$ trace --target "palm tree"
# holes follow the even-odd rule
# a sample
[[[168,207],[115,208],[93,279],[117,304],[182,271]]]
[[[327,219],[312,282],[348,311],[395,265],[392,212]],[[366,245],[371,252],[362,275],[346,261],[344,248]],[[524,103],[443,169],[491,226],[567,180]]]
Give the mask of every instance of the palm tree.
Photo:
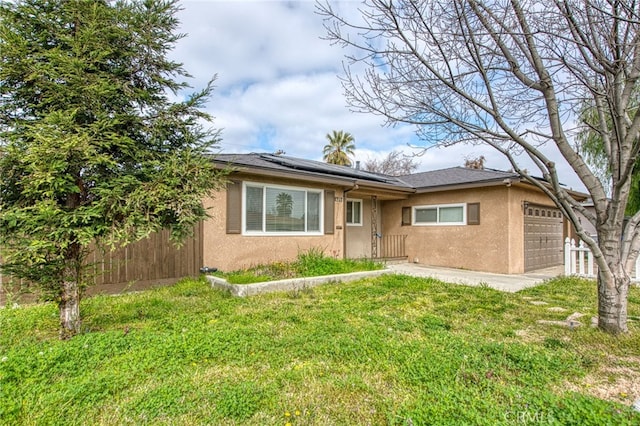
[[[349,157],[354,155],[355,146],[354,142],[354,138],[349,132],[337,131],[333,130],[331,134],[327,134],[326,137],[330,143],[324,146],[323,153],[324,157],[322,158],[328,163],[349,166],[351,165],[351,161]]]

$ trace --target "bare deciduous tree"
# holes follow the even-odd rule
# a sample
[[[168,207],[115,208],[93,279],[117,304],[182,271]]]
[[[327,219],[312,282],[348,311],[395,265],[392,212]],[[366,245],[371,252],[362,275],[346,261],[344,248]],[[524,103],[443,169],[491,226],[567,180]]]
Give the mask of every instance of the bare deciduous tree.
[[[405,155],[399,151],[391,151],[387,156],[380,160],[372,159],[367,159],[364,165],[364,169],[371,172],[385,174],[391,176],[401,176],[410,174],[417,169],[419,164],[410,156]]]
[[[465,161],[464,167],[474,169],[484,169],[484,165],[486,160],[484,156],[480,156],[475,158],[466,158]]]
[[[382,115],[392,123],[401,122],[417,125],[426,146],[445,145],[468,141],[486,143],[506,156],[516,171],[551,198],[574,225],[579,235],[592,250],[598,266],[598,327],[610,333],[627,332],[627,298],[630,281],[629,275],[640,250],[640,212],[624,221],[632,174],[639,148],[640,111],[631,107],[632,94],[640,76],[639,1],[576,0],[528,1],[425,0],[419,1],[366,0],[361,7],[362,19],[353,21],[340,16],[329,3],[318,4],[319,12],[325,16],[329,39],[348,48],[348,62],[343,80],[348,102],[357,109]],[[594,105],[598,120],[593,127],[602,138],[609,169],[612,175],[610,194],[577,151],[573,142],[581,105]],[[549,145],[558,151],[581,180],[594,201],[595,214],[584,209],[560,184],[556,164],[549,155]],[[533,178],[518,165],[518,152],[530,159],[548,183]],[[577,219],[576,212],[580,212],[596,226],[598,239],[591,238]]]

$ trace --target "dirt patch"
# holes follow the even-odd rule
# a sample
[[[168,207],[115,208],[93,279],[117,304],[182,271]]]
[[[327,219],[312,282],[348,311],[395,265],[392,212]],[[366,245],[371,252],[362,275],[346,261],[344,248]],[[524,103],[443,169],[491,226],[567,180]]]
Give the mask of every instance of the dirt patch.
[[[533,327],[528,327],[524,329],[514,330],[514,334],[518,337],[524,342],[533,343],[539,343],[544,341],[545,335],[543,334],[537,329]]]
[[[640,357],[622,357],[606,356],[600,363],[600,368],[595,372],[583,378],[580,382],[574,383],[566,383],[565,390],[575,391],[588,394],[601,399],[620,403],[631,406],[640,398]]]

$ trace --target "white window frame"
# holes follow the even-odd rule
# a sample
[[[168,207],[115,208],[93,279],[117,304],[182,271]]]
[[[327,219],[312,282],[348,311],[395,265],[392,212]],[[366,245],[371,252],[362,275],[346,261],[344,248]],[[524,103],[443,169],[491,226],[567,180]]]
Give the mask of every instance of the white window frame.
[[[357,222],[349,221],[353,219],[353,218],[346,217],[346,222],[347,226],[363,226],[363,200],[361,199],[354,199],[348,198],[347,200],[347,204],[351,202],[352,204],[357,202],[360,206],[359,213],[360,213],[359,222]],[[345,216],[347,211],[346,203],[345,206]],[[353,207],[352,209],[352,216],[353,214]]]
[[[324,191],[321,189],[302,187],[273,184],[267,183],[243,181],[241,211],[242,235],[253,236],[313,236],[324,235]],[[316,193],[319,197],[319,231],[301,231],[283,232],[285,231],[272,232],[266,231],[266,198],[267,188],[283,190],[305,191],[305,203],[307,202],[307,193]],[[247,187],[258,187],[262,188],[263,194],[263,204],[262,231],[246,230],[246,201]],[[305,221],[305,228],[309,224]],[[306,216],[308,211],[304,211]],[[305,210],[308,208],[305,205]]]
[[[457,203],[455,204],[449,204],[427,205],[414,206],[412,209],[412,226],[452,226],[467,225],[467,210],[466,203]],[[449,208],[452,207],[461,207],[463,213],[462,222],[440,222],[440,208]],[[437,221],[432,223],[422,222],[416,222],[416,211],[422,209],[437,209]]]

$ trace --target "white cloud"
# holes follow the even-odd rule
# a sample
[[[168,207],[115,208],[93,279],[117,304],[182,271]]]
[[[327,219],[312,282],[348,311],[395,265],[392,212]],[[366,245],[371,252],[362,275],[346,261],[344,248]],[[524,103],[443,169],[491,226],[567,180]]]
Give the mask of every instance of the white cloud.
[[[342,130],[352,133],[356,142],[356,159],[363,162],[370,158],[382,158],[394,149],[412,153],[407,144],[418,144],[412,126],[385,127],[383,118],[371,114],[353,113],[348,108],[338,76],[342,74],[342,63],[345,51],[320,38],[326,34],[321,17],[315,11],[315,1],[213,1],[183,1],[183,10],[179,15],[182,25],[181,31],[188,35],[178,43],[172,57],[184,64],[186,70],[194,76],[193,87],[202,87],[214,74],[218,74],[217,87],[207,109],[215,118],[214,126],[223,128],[221,149],[226,152],[271,152],[282,149],[290,155],[313,159],[321,159],[322,148],[326,142],[325,135],[333,130]],[[457,145],[444,149],[429,149],[419,158],[421,171],[463,165],[465,159],[485,155],[487,168],[511,169],[507,160],[488,146]],[[561,179],[568,185],[580,190],[582,186],[556,151],[551,157],[561,165]],[[359,2],[331,2],[344,13],[355,16]],[[534,166],[525,162],[524,166],[533,172]]]
[[[314,2],[254,1],[185,1],[183,11],[179,14],[183,32],[189,35],[180,42],[176,56],[188,65],[188,69],[200,82],[217,73],[222,90],[237,85],[273,80],[293,74],[313,72],[319,70],[336,69],[342,60],[334,47],[320,38],[324,33],[321,17],[314,13]]]

